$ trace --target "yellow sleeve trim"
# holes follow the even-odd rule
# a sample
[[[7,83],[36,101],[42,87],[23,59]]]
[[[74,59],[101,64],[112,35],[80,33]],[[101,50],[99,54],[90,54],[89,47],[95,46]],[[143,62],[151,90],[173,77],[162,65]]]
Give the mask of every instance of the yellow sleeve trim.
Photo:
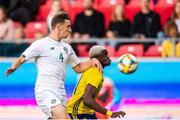
[[[106,113],[107,116],[111,117],[112,115],[112,111],[108,110]]]

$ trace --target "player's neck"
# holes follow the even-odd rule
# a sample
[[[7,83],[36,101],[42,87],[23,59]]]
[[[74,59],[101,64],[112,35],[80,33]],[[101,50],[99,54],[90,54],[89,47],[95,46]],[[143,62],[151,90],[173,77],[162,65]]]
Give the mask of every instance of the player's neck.
[[[60,39],[59,36],[57,33],[53,32],[51,33],[50,33],[49,37],[54,40],[57,41],[61,41],[61,37]]]

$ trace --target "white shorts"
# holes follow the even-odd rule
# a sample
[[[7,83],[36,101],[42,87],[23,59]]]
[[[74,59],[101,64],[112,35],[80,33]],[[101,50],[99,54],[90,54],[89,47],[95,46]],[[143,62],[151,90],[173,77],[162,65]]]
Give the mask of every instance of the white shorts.
[[[58,105],[59,104],[60,104],[66,107],[66,95],[63,95],[55,93],[49,90],[42,90],[44,91],[39,91],[37,92],[36,90],[35,94],[37,103],[41,108],[42,110],[46,115],[47,117],[52,118],[51,108]]]

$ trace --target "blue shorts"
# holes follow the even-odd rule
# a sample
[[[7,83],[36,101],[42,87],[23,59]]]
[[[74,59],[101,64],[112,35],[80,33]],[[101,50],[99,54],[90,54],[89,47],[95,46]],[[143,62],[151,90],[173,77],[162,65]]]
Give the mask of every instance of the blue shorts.
[[[75,116],[73,116],[70,112],[69,115],[72,120],[73,119],[97,119],[95,112],[94,114],[78,114]]]

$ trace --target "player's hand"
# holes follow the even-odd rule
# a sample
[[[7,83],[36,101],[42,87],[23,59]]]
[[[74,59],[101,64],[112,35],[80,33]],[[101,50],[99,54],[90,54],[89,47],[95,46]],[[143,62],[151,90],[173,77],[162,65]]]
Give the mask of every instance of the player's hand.
[[[16,69],[11,67],[7,69],[5,73],[6,78],[7,76],[15,71],[15,70]]]
[[[100,70],[98,71],[103,71],[102,65],[101,64],[96,58],[92,58],[91,60],[92,64],[92,67],[98,66],[96,67]]]
[[[123,117],[127,114],[123,111],[118,111],[120,112],[113,112],[111,117],[113,118],[122,117]]]

